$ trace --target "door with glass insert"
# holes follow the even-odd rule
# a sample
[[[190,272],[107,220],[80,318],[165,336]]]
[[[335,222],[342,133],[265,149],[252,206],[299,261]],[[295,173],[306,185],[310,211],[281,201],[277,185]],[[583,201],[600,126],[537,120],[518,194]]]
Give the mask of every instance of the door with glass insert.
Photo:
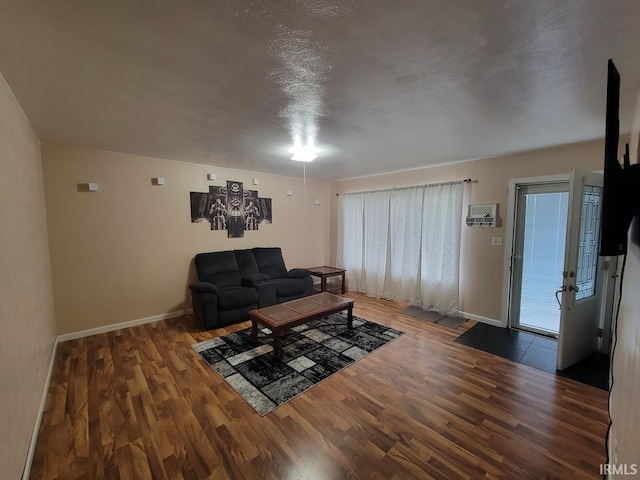
[[[556,296],[563,272],[568,207],[569,189],[569,182],[557,182],[540,184],[519,184],[516,199],[516,223],[512,264],[512,281],[510,323],[512,327],[553,336],[557,336],[559,331],[560,311]]]
[[[601,201],[603,174],[575,170],[571,172],[569,196],[569,204],[564,265],[562,283],[560,287],[562,298],[561,302],[557,365],[558,370],[563,370],[598,350],[599,327],[602,299],[604,257],[598,255],[600,224]]]

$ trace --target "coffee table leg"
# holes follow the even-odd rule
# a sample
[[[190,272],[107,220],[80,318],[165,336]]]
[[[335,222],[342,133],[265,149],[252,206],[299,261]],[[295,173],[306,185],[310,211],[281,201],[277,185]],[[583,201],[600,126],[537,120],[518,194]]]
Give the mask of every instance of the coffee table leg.
[[[273,332],[273,353],[276,358],[281,358],[281,343],[280,332]]]
[[[252,319],[252,339],[253,343],[257,343],[258,326],[256,320]]]
[[[350,303],[348,307],[348,328],[351,329],[353,328],[353,303]]]
[[[341,276],[342,276],[341,291],[342,294],[345,294],[345,273],[343,272]]]

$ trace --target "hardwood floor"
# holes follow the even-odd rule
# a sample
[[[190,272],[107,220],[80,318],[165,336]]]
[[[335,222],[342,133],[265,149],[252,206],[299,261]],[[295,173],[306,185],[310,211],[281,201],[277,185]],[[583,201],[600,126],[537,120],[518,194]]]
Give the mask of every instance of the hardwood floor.
[[[608,421],[607,392],[452,342],[474,323],[470,322],[455,330],[399,314],[405,305],[348,293],[356,302],[353,314],[401,330],[406,334],[263,417],[254,412],[189,345],[249,326],[249,322],[216,331],[200,331],[192,315],[60,343],[30,475],[34,479],[80,478],[163,479],[362,479],[545,478],[599,478],[599,465],[605,461],[604,439]]]

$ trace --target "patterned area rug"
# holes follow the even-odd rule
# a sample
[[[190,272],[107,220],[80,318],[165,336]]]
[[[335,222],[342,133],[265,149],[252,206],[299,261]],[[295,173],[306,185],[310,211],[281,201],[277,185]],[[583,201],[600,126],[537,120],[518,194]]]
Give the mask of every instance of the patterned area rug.
[[[322,320],[295,327],[283,336],[282,361],[275,360],[272,353],[271,340],[264,335],[271,333],[268,329],[262,329],[258,339],[258,345],[251,343],[251,328],[196,344],[191,346],[261,415],[265,415],[330,376],[400,336],[404,333],[354,316],[352,330],[348,329],[346,316],[338,312]]]

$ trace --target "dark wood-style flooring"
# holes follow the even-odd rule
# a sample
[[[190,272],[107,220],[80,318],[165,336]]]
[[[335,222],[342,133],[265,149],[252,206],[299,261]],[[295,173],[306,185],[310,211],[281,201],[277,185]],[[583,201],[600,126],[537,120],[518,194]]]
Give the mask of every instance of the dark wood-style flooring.
[[[399,314],[406,305],[347,293],[356,300],[355,315],[402,330],[406,334],[263,417],[254,412],[192,348],[191,344],[249,326],[249,322],[215,331],[201,331],[191,315],[65,342],[59,345],[31,472],[32,479],[324,479],[360,478],[364,479],[551,478],[599,478],[599,465],[605,461],[604,440],[608,421],[607,392],[453,342],[473,321],[455,330]]]

